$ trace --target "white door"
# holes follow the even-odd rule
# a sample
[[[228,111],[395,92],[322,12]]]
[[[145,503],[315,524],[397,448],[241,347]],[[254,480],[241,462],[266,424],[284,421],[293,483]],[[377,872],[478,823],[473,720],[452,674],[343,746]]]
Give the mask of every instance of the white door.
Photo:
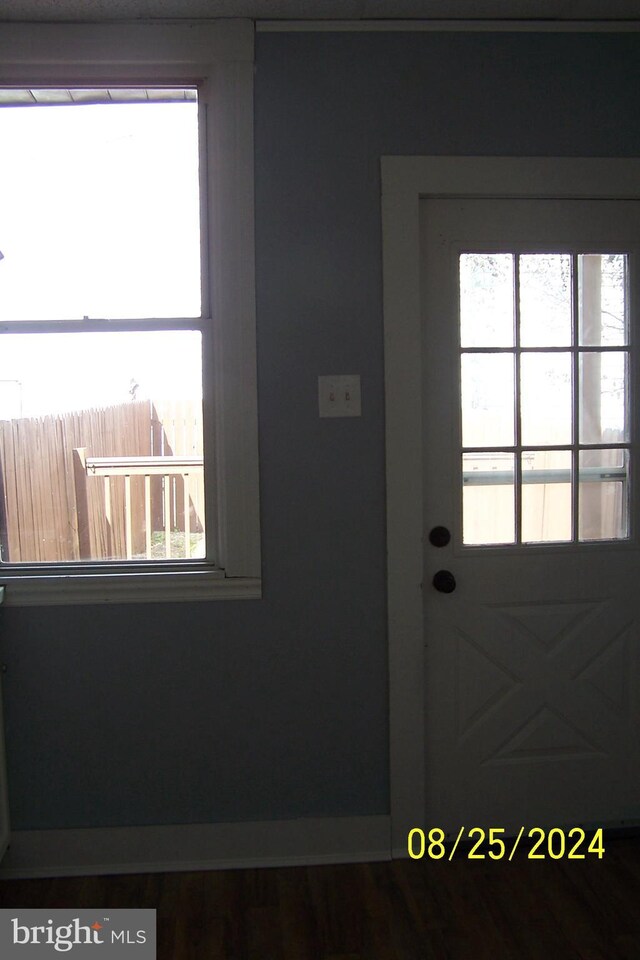
[[[522,826],[606,825],[640,819],[639,676],[640,537],[636,343],[639,336],[637,239],[640,235],[639,202],[563,200],[430,200],[421,201],[423,310],[425,719],[425,822],[456,833],[461,826],[502,827],[514,833]]]

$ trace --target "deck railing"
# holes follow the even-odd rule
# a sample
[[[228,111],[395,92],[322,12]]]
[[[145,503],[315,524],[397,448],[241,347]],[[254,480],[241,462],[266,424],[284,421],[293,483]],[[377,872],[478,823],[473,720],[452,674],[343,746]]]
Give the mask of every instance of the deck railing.
[[[191,532],[202,532],[202,524],[196,513],[192,523],[193,498],[202,503],[203,461],[202,457],[156,456],[120,457],[86,457],[86,447],[73,450],[78,522],[78,539],[81,558],[91,558],[93,550],[89,522],[87,479],[103,478],[103,500],[106,525],[109,532],[114,530],[114,511],[122,509],[122,496],[118,496],[119,506],[115,504],[113,481],[117,478],[124,478],[124,559],[157,559],[154,549],[154,534],[163,534],[164,544],[161,551],[165,559],[174,559],[178,553],[181,558],[190,558],[192,554]],[[144,537],[144,553],[137,550],[134,542],[132,482],[133,478],[145,478],[142,498],[138,493],[137,500],[142,499]],[[161,504],[155,503],[153,478],[160,478]],[[177,530],[180,534],[180,551],[172,542],[172,536]],[[154,519],[161,517],[162,529],[156,531]],[[178,518],[178,501],[182,502],[182,516]],[[120,551],[112,547],[111,552],[117,555]]]

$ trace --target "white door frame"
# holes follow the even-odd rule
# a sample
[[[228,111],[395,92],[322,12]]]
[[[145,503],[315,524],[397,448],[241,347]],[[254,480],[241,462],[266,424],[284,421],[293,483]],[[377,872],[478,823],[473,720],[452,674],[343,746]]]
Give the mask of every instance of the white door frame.
[[[640,159],[448,157],[382,157],[383,284],[385,375],[387,519],[387,567],[390,721],[390,801],[392,856],[407,856],[407,830],[424,826],[425,796],[423,568],[423,496],[422,455],[423,442],[419,200],[431,197],[489,197],[619,199],[640,199]]]

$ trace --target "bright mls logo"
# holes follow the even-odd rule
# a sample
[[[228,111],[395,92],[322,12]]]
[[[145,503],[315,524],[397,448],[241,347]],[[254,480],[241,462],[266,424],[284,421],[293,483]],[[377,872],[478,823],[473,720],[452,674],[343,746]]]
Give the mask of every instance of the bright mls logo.
[[[0,957],[4,960],[40,958],[70,953],[74,960],[91,957],[117,958],[124,955],[141,960],[156,960],[156,911],[151,909],[82,910],[0,909]]]

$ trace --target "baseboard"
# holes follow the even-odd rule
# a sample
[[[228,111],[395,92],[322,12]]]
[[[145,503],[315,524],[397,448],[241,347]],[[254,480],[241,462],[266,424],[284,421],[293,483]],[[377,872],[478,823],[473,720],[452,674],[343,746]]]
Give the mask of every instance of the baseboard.
[[[166,872],[378,861],[390,859],[390,818],[386,816],[327,818],[241,823],[175,825],[31,831],[12,832],[9,849],[0,868],[0,879],[156,872]]]

